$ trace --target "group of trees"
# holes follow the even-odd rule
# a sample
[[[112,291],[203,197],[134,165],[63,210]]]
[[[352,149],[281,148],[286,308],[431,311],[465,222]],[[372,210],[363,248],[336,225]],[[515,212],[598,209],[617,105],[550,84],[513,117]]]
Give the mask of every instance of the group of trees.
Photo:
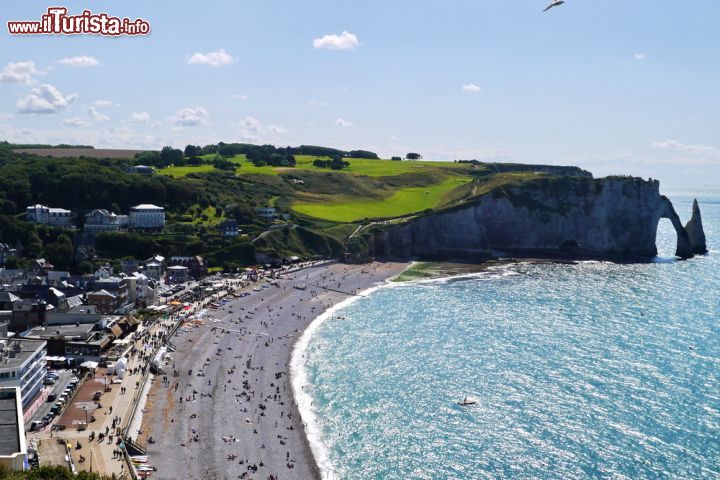
[[[255,146],[247,151],[246,156],[255,166],[263,166],[267,165],[283,167],[292,167],[296,165],[296,160],[290,148],[277,148],[271,145],[265,145],[261,146]]]
[[[315,159],[313,162],[313,166],[318,168],[322,168],[336,170],[340,170],[349,166],[350,166],[350,162],[343,160],[343,158],[338,156],[334,156],[329,160]]]
[[[296,164],[295,155],[308,155],[326,157],[380,159],[376,153],[364,150],[353,150],[347,151],[326,147],[302,145],[298,147],[276,147],[272,145],[257,145],[242,143],[227,143],[221,142],[216,145],[197,146],[189,144],[182,150],[167,146],[160,151],[150,151],[137,154],[132,162],[136,165],[146,165],[158,168],[165,168],[170,166],[201,165],[205,163],[212,163],[217,169],[230,170],[238,166],[223,162],[218,162],[217,156],[212,160],[204,160],[202,156],[214,154],[227,159],[237,155],[244,155],[256,166],[270,165],[284,167],[291,167]]]

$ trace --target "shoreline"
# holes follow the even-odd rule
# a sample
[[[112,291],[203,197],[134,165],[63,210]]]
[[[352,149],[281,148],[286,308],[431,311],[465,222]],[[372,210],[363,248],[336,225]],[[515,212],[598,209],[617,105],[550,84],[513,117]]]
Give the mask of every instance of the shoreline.
[[[167,381],[160,375],[154,378],[143,420],[143,438],[153,437],[154,442],[146,445],[150,462],[158,468],[154,478],[238,478],[268,478],[270,474],[283,479],[324,478],[305,425],[307,416],[301,409],[302,400],[294,390],[295,378],[292,365],[302,341],[320,318],[329,318],[335,310],[358,298],[357,294],[377,287],[406,269],[409,264],[394,262],[375,262],[363,265],[328,264],[312,267],[281,276],[278,287],[270,286],[256,291],[265,282],[261,280],[243,290],[251,294],[241,298],[230,298],[216,310],[209,310],[200,322],[181,327],[172,341],[176,348],[165,374]],[[296,283],[306,283],[306,291],[293,288]]]
[[[334,478],[323,474],[324,471],[336,475],[327,453],[327,446],[323,439],[312,402],[312,396],[303,389],[308,383],[305,359],[305,353],[313,336],[320,327],[326,322],[334,319],[334,314],[362,298],[380,289],[388,286],[392,279],[403,273],[401,272],[384,280],[381,284],[371,286],[359,292],[356,296],[348,298],[333,305],[312,320],[293,343],[288,368],[292,386],[292,394],[295,406],[304,425],[305,441],[315,464],[319,479]]]

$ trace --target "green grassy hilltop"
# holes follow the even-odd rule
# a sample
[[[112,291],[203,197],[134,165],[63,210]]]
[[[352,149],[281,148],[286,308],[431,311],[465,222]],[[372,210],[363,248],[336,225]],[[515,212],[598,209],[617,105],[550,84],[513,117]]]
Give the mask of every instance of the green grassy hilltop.
[[[67,156],[47,148],[34,155],[30,153],[14,153],[9,145],[0,145],[0,241],[14,246],[18,241],[29,258],[45,256],[60,268],[80,268],[74,247],[87,238],[74,238],[81,231],[86,213],[96,208],[104,208],[119,214],[126,214],[131,206],[141,203],[154,203],[167,209],[165,232],[152,234],[125,232],[98,234],[91,246],[100,258],[116,259],[126,256],[145,258],[157,252],[167,255],[204,255],[212,266],[228,268],[254,261],[253,252],[262,251],[286,255],[336,255],[341,252],[349,236],[358,226],[372,221],[396,219],[454,206],[507,185],[516,185],[550,175],[581,175],[587,173],[575,168],[465,162],[401,161],[362,157],[375,155],[371,152],[346,152],[320,147],[298,147],[294,150],[238,144],[213,146],[216,151],[188,156],[179,151],[147,152],[123,159],[75,148],[67,151]],[[73,210],[75,217],[75,231],[24,222],[25,207],[36,203]],[[239,238],[228,238],[220,236],[219,225],[225,220],[236,220],[244,232]],[[256,210],[260,207],[275,207],[281,216],[276,222],[261,218]],[[132,165],[153,165],[157,173],[153,175],[130,173]],[[334,161],[337,169],[327,168]],[[162,157],[167,153],[173,160]]]

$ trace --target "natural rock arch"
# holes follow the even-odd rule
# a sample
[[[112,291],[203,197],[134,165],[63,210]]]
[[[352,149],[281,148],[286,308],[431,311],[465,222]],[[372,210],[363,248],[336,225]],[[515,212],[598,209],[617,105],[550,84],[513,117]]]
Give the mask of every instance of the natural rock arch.
[[[670,220],[677,234],[677,243],[675,255],[681,258],[689,258],[693,256],[693,249],[690,237],[687,232],[669,199],[663,195],[661,198],[661,207],[659,211],[658,219],[655,223],[656,229],[660,218],[666,218]]]

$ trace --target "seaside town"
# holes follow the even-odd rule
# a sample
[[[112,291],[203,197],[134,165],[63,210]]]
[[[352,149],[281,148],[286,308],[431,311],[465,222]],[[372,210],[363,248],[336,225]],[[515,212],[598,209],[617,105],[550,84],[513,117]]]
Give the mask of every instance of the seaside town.
[[[158,254],[146,259],[121,259],[118,271],[107,263],[92,273],[80,275],[58,270],[42,257],[31,262],[29,268],[0,268],[0,398],[2,402],[2,440],[0,444],[0,464],[11,471],[51,465],[118,478],[146,478],[157,472],[159,478],[177,478],[181,471],[197,469],[197,476],[219,464],[209,457],[201,468],[168,455],[181,447],[196,451],[192,458],[202,458],[208,450],[222,457],[218,474],[242,471],[241,478],[281,478],[309,478],[317,474],[294,400],[288,372],[292,345],[306,324],[333,304],[401,271],[404,264],[350,266],[328,261],[303,261],[298,257],[288,257],[279,265],[264,264],[234,272],[210,274],[201,256],[166,258]],[[163,208],[138,204],[127,217],[95,209],[87,215],[86,233],[118,228],[163,229]],[[69,228],[73,214],[67,210],[36,205],[27,208],[26,221]],[[243,417],[236,425],[210,426],[214,414]],[[0,261],[3,266],[18,251],[3,244],[5,255]],[[227,449],[217,452],[207,445],[220,441]]]
[[[154,471],[142,444],[155,443],[152,437],[137,438],[142,432],[141,409],[154,382],[173,383],[177,392],[180,374],[174,366],[172,337],[207,327],[228,302],[279,287],[279,282],[303,265],[287,266],[275,269],[249,269],[241,274],[207,276],[202,269],[202,259],[166,259],[156,256],[140,263],[139,272],[116,272],[105,266],[93,274],[79,277],[56,271],[49,263],[38,258],[32,271],[0,270],[3,289],[0,295],[1,340],[0,389],[3,403],[1,464],[11,469],[21,469],[34,465],[66,465],[72,470],[93,471],[120,478],[142,478]],[[197,391],[193,390],[186,399],[194,403]],[[306,289],[305,285],[293,285],[299,292]]]

